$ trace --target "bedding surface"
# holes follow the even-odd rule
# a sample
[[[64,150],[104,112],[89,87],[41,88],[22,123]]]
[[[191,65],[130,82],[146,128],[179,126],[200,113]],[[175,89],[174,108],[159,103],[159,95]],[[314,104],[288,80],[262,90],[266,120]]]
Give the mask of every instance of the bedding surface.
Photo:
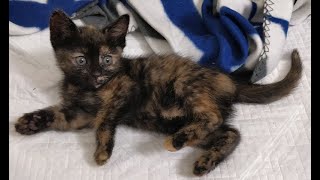
[[[62,73],[57,69],[49,39],[49,30],[45,30],[26,36],[14,36],[9,38],[9,128],[9,163],[10,180],[84,180],[147,179],[151,180],[174,179],[200,179],[192,175],[192,166],[201,151],[188,147],[173,153],[167,151],[162,147],[164,136],[145,132],[121,126],[116,133],[115,145],[112,157],[106,165],[100,167],[96,165],[93,159],[95,149],[94,130],[83,130],[75,132],[61,132],[51,131],[28,136],[23,136],[15,132],[14,123],[18,117],[25,113],[54,104],[59,101],[58,90],[58,85]],[[306,180],[311,179],[311,44],[311,17],[299,25],[290,27],[287,40],[279,66],[261,83],[273,82],[279,80],[287,73],[290,66],[290,53],[293,48],[298,48],[302,57],[304,68],[302,79],[293,94],[281,100],[268,105],[251,105],[237,104],[232,124],[238,128],[242,134],[242,141],[233,154],[213,171],[201,179],[229,180],[264,180]],[[150,47],[139,42],[140,34],[130,34],[127,38],[127,46],[124,52],[126,56],[132,56],[150,53]]]

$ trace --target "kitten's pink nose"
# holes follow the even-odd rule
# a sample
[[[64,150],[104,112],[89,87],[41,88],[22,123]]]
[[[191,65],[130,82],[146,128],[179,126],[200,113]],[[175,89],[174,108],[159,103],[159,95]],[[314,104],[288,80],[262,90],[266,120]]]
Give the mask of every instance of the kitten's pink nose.
[[[96,83],[103,83],[105,79],[104,77],[97,77],[96,81],[98,82]]]

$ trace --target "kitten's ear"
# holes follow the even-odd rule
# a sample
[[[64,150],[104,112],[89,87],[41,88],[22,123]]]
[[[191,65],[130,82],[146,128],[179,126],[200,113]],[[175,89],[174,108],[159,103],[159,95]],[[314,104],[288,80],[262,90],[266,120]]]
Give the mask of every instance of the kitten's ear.
[[[107,26],[104,30],[104,32],[107,38],[107,42],[108,40],[112,45],[117,46],[121,46],[119,47],[124,48],[125,46],[125,37],[127,33],[129,22],[129,15],[126,14],[121,16],[114,22]]]
[[[69,15],[65,14],[62,10],[57,10],[53,12],[50,18],[50,38],[53,48],[55,48],[60,45],[67,43],[69,41],[77,35],[78,35],[79,31],[77,27],[68,16]]]

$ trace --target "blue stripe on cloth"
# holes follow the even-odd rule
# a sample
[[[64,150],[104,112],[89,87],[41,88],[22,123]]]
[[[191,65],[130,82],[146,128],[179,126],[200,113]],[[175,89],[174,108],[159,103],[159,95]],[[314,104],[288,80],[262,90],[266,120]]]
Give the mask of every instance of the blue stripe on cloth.
[[[37,27],[41,30],[48,27],[50,15],[51,15],[52,11],[58,8],[63,10],[70,15],[80,8],[93,1],[91,0],[83,1],[69,0],[48,0],[46,4],[36,2],[26,1],[9,1],[9,21],[23,27]]]
[[[215,57],[217,57],[218,45],[216,37],[209,32],[206,27],[203,23],[202,19],[195,6],[192,0],[177,1],[173,0],[161,0],[162,4],[167,15],[172,22],[174,24],[183,32],[188,39],[192,41],[194,45],[198,48],[204,53],[199,62],[199,64],[204,64],[210,61],[214,61]]]
[[[224,26],[226,30],[231,38],[229,41],[231,48],[232,48],[230,54],[234,55],[233,56],[230,60],[231,62],[226,61],[224,57],[222,62],[220,62],[222,67],[223,66],[230,66],[231,64],[236,65],[240,65],[244,63],[248,55],[249,43],[248,45],[247,35],[245,35],[249,32],[244,31],[241,26],[242,26],[241,22],[237,21],[238,19],[242,20],[243,16],[242,16],[236,12],[231,9],[226,7],[222,7],[221,9],[220,7],[220,16],[221,22]],[[253,32],[252,32],[248,34],[253,34]]]
[[[244,63],[249,53],[249,49],[248,36],[253,34],[257,34],[257,31],[249,21],[237,12],[227,7],[221,7],[219,16],[212,16],[213,3],[212,0],[203,0],[202,13],[204,21],[211,33],[217,36],[220,49],[219,48],[217,64],[223,71],[230,72],[234,70],[233,67],[238,67]]]
[[[218,41],[218,46],[219,48],[217,53],[218,53],[217,59],[214,61],[216,61],[216,65],[224,71],[226,72],[230,72],[232,64],[232,48],[230,45],[230,41],[234,41],[230,38],[228,38],[228,34],[225,29],[218,15],[213,15],[212,12],[213,6],[213,2],[210,0],[204,0],[202,6],[202,14],[203,20],[208,30],[217,37]],[[210,65],[210,62],[204,62],[208,65]]]

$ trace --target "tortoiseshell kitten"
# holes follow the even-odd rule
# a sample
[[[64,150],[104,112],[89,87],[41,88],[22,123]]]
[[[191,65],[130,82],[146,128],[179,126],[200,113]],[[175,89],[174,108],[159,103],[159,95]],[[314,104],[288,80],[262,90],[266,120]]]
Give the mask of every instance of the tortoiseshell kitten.
[[[163,146],[170,151],[176,151],[186,146],[200,147],[206,151],[194,164],[193,174],[200,176],[212,170],[233,151],[240,141],[240,132],[226,123],[232,111],[232,105],[237,102],[252,103],[268,103],[279,99],[289,94],[296,85],[301,76],[302,66],[298,52],[294,50],[292,54],[292,65],[291,69],[285,78],[279,82],[267,85],[246,84],[232,79],[227,75],[215,70],[202,67],[190,60],[176,55],[170,55],[162,56],[154,55],[144,58],[128,59],[121,57],[122,51],[125,46],[125,41],[129,20],[129,15],[123,15],[116,21],[103,30],[98,30],[92,27],[77,27],[63,11],[55,11],[52,15],[50,21],[51,42],[54,49],[58,65],[64,73],[64,77],[61,89],[62,103],[57,105],[26,114],[19,119],[15,126],[17,132],[28,135],[50,129],[67,131],[87,127],[95,128],[97,145],[94,157],[97,164],[102,165],[111,157],[116,127],[121,124],[152,131],[168,134]]]

